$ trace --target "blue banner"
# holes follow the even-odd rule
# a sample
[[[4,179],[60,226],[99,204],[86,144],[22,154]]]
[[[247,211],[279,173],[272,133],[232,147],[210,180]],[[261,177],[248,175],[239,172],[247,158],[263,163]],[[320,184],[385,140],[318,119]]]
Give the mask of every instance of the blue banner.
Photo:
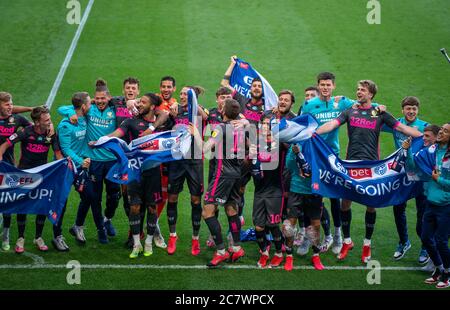
[[[47,215],[50,221],[55,225],[58,221],[62,210],[69,194],[74,177],[74,173],[71,162],[66,159],[62,159],[31,169],[21,170],[5,162],[0,161],[0,213],[13,214],[34,214]]]
[[[424,148],[423,148],[417,152],[412,151],[414,155],[413,154],[413,159],[416,167],[424,174],[423,178],[430,180],[433,171],[436,167],[436,151],[437,145],[435,144],[428,147]]]
[[[197,118],[198,112],[198,106],[197,97],[195,92],[193,89],[189,89],[187,93],[188,95],[188,114],[189,122],[193,124],[196,128],[198,125],[198,116]]]
[[[322,138],[316,134],[310,139],[303,144],[303,150],[305,157],[312,167],[312,192],[320,195],[324,197],[348,199],[370,207],[378,208],[396,205],[404,202],[414,197],[420,190],[420,184],[409,180],[403,167],[399,173],[391,168],[395,158],[398,158],[397,154],[403,150],[400,149],[385,159],[376,161],[364,161],[360,160],[348,161],[339,159]]]
[[[117,157],[118,161],[109,171],[106,177],[110,181],[121,184],[126,184],[140,180],[142,170],[150,169],[164,162],[182,159],[189,150],[191,141],[191,136],[185,127],[175,131],[172,130],[145,136],[136,139],[127,144],[122,140],[118,138],[105,136],[100,138],[94,146],[104,148],[110,151]]]
[[[404,160],[401,164],[399,171],[391,170],[394,160],[401,158],[402,149],[398,150],[386,159],[377,161],[347,161],[339,159],[322,138],[314,133],[318,126],[317,120],[309,114],[305,114],[290,120],[282,119],[279,125],[273,126],[272,131],[274,135],[280,142],[301,144],[303,153],[312,170],[312,192],[324,197],[348,199],[374,208],[390,206],[402,203],[415,196],[419,191],[420,183],[409,180],[405,170]],[[414,152],[420,148],[420,140],[415,140],[412,147]]]
[[[265,105],[265,110],[271,110],[278,105],[278,97],[277,95],[267,80],[248,63],[240,59],[236,59],[236,64],[233,69],[230,79],[230,85],[238,92],[247,98],[251,97],[250,93],[250,89],[252,82],[255,77],[259,77],[262,81],[263,87],[263,94]]]

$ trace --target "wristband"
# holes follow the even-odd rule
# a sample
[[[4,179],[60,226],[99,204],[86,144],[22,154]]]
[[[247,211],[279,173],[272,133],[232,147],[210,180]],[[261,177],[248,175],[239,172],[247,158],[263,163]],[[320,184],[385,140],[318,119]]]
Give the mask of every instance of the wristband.
[[[153,132],[155,129],[156,128],[152,125],[149,125],[149,129]]]

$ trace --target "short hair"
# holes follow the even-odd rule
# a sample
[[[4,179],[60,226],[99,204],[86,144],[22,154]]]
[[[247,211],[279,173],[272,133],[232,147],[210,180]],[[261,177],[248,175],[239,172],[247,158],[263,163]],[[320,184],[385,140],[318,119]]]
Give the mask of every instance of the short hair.
[[[40,120],[42,114],[48,114],[50,113],[49,109],[45,106],[40,106],[33,108],[31,113],[30,115],[33,121],[35,122]]]
[[[335,75],[333,73],[329,72],[322,72],[318,74],[317,78],[317,82],[319,85],[320,80],[332,80],[334,84],[335,80]]]
[[[280,97],[282,95],[289,94],[291,98],[292,104],[296,103],[295,102],[295,95],[293,91],[286,89],[279,91],[278,97]]]
[[[305,87],[304,92],[309,91],[316,91],[314,92],[319,93],[319,89],[315,86],[310,86],[306,88]]]
[[[100,78],[96,80],[96,87],[95,92],[105,92],[109,97],[110,93],[109,90],[107,86],[107,82],[104,80]]]
[[[439,126],[431,124],[432,125],[429,125],[424,128],[424,132],[426,131],[430,131],[432,132],[434,136],[438,136],[437,135],[439,132],[441,128]]]
[[[88,99],[89,95],[87,92],[76,92],[72,97],[72,105],[73,105],[75,109],[77,109],[81,108],[82,105],[88,103]]]
[[[174,87],[176,86],[176,82],[174,77],[170,76],[165,76],[161,78],[160,85],[161,86],[163,81],[171,81]]]
[[[403,97],[401,104],[402,108],[408,105],[409,106],[415,106],[419,107],[420,103],[419,99],[417,97],[413,96],[408,96],[404,98]]]
[[[146,93],[144,96],[149,98],[152,105],[157,106],[161,105],[162,101],[161,97],[153,93]]]
[[[361,80],[357,83],[367,88],[372,95],[373,93],[372,99],[374,98],[378,90],[377,85],[371,80]]]
[[[224,103],[224,113],[229,119],[234,120],[239,116],[241,108],[239,103],[236,100],[232,99],[226,99]]]
[[[124,78],[123,84],[123,88],[127,83],[130,84],[137,84],[139,89],[139,87],[140,83],[138,79],[134,77],[129,77],[125,79]]]
[[[226,87],[220,87],[216,92],[216,98],[222,95],[226,95],[234,93],[233,92],[230,88]]]
[[[8,102],[12,100],[12,97],[10,93],[6,92],[0,92],[0,103]]]
[[[205,89],[204,88],[200,86],[195,86],[195,85],[193,86],[186,86],[184,87],[190,88],[194,91],[197,97],[200,95],[204,94],[205,93]]]
[[[256,77],[254,78],[253,79],[251,84],[252,86],[254,82],[260,82],[262,85],[262,81],[260,77]]]

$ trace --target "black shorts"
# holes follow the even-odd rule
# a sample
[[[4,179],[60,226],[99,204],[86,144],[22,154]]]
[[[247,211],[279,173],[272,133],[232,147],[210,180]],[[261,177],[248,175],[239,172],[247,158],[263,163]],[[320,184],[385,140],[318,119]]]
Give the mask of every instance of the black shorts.
[[[209,164],[208,177],[208,184],[210,183],[213,178],[214,174],[216,170],[216,161],[214,160],[209,160]]]
[[[162,193],[161,178],[160,165],[155,168],[150,169],[144,171],[141,176],[141,180],[138,182],[136,181],[129,184],[127,188],[129,203],[131,206],[136,205],[141,205],[146,207],[150,205],[154,205],[162,201]]]
[[[278,197],[262,197],[254,196],[253,211],[252,217],[253,219],[253,224],[256,226],[263,227],[271,225],[276,225],[281,223],[282,210],[284,207],[284,199],[282,196]]]
[[[241,172],[240,187],[245,187],[251,179],[252,178],[251,173],[251,166],[248,162],[244,161],[241,167]]]
[[[234,204],[237,206],[239,205],[241,198],[239,194],[240,182],[240,178],[230,178],[218,177],[214,173],[210,183],[209,181],[208,189],[204,196],[204,200],[205,204],[223,205]]]
[[[289,195],[287,212],[288,218],[296,218],[300,215],[301,209],[304,214],[312,220],[320,220],[323,206],[322,201],[322,196],[313,194],[302,194],[290,192]]]
[[[169,162],[168,187],[168,194],[179,194],[183,189],[183,185],[186,178],[190,194],[193,196],[201,196],[203,193],[203,160],[180,160],[178,161]]]

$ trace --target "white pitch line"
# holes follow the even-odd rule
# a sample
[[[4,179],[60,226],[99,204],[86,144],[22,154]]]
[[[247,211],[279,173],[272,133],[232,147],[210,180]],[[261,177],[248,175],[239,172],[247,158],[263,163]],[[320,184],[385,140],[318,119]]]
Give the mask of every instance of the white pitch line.
[[[23,256],[30,257],[33,261],[35,266],[36,265],[44,265],[45,263],[45,262],[44,258],[38,255],[29,252],[25,252],[24,251]]]
[[[53,103],[67,68],[70,62],[78,42],[80,36],[85,24],[87,20],[92,7],[94,3],[94,0],[90,0],[84,13],[81,21],[76,32],[69,49],[67,53],[64,61],[57,76],[45,105],[50,109]]]
[[[185,270],[193,269],[195,270],[200,269],[210,269],[205,265],[148,265],[138,264],[134,265],[116,264],[88,264],[84,265],[81,265],[81,269],[187,269]],[[26,265],[12,264],[4,264],[0,265],[0,269],[67,269],[66,265],[62,264],[30,264]],[[369,271],[373,269],[362,266],[330,266],[325,268],[328,270],[365,270]],[[387,266],[385,267],[381,267],[380,270],[407,271],[420,271],[422,267],[403,267]],[[225,265],[218,268],[219,269],[237,269],[262,270],[254,265]],[[295,266],[294,270],[313,270],[313,266]],[[279,270],[283,270],[280,267]]]

